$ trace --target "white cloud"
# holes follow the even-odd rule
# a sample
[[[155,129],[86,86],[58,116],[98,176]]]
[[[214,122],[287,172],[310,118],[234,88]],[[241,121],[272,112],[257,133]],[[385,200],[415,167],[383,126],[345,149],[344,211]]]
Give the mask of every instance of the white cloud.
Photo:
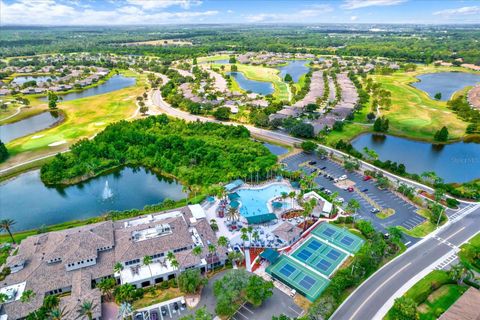
[[[319,17],[322,15],[333,11],[333,8],[329,5],[311,5],[304,9],[295,12],[289,13],[262,13],[251,15],[246,15],[246,21],[255,23],[262,22],[305,22],[305,18],[314,18]]]
[[[145,9],[160,9],[169,7],[174,6],[179,6],[185,9],[188,9],[192,6],[197,6],[202,4],[202,1],[194,0],[127,0],[127,2],[133,5],[139,6]]]
[[[169,12],[163,11],[142,9],[137,6],[130,5],[122,6],[116,9],[102,10],[87,8],[80,8],[58,3],[54,0],[20,0],[14,3],[8,4],[0,0],[0,19],[3,24],[45,25],[111,25],[134,24],[154,24],[189,23],[201,21],[205,17],[216,16],[219,12],[215,10],[203,11],[185,11]]]
[[[352,21],[356,21],[358,18],[358,16],[351,16],[350,19]]]
[[[227,10],[227,13],[231,14],[235,12],[232,10]]]
[[[447,9],[439,11],[434,12],[433,15],[449,16],[458,15],[471,15],[475,14],[480,15],[480,6],[466,6],[468,7],[463,7],[451,9]]]
[[[397,5],[405,2],[408,0],[345,0],[343,4],[342,3],[342,8],[349,9],[355,9],[368,7],[375,6],[388,6]]]

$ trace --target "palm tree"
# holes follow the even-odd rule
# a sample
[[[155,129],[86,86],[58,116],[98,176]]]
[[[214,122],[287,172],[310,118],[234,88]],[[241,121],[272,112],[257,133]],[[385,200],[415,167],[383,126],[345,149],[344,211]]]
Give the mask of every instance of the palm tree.
[[[213,244],[209,244],[208,246],[208,250],[210,255],[211,263],[209,264],[213,264],[213,258],[216,252],[216,248],[217,249],[215,245]],[[213,271],[213,266],[212,269]]]
[[[114,278],[105,278],[100,281],[97,286],[100,290],[102,293],[102,294],[106,296],[108,300],[111,300],[113,296],[113,294],[116,284],[116,282]]]
[[[295,196],[296,196],[296,192],[292,190],[289,194],[288,196],[290,197],[291,201],[291,208],[293,208]]]
[[[58,308],[60,301],[59,297],[56,295],[49,295],[44,298],[43,305],[47,310],[52,310]]]
[[[85,317],[86,317],[90,320],[94,319],[93,318],[93,311],[96,307],[96,305],[92,302],[94,301],[84,301],[79,307],[77,310],[78,315],[77,319],[81,319]]]
[[[259,234],[257,230],[255,230],[252,235],[253,239],[256,241],[260,240],[259,239]]]
[[[222,247],[227,248],[229,240],[228,242],[228,239],[224,236],[220,236],[218,239],[217,244]]]
[[[230,220],[234,221],[237,220],[238,216],[238,212],[237,208],[234,208],[230,206],[228,210],[227,211],[227,219]]]
[[[352,198],[353,199],[350,199],[347,205],[347,208],[349,211],[353,211],[356,215],[357,210],[360,208],[360,204],[357,200]]]
[[[56,308],[52,310],[51,311],[49,315],[49,320],[62,320],[66,318],[70,312],[71,311],[66,311],[65,307],[61,308]]]
[[[243,241],[242,246],[245,247],[245,241],[249,240],[248,239],[248,235],[246,233],[242,233],[241,237],[242,243]]]
[[[16,243],[14,238],[11,232],[11,228],[16,222],[12,219],[3,219],[1,220],[0,221],[0,231],[6,231],[9,235],[11,237],[12,243]]]
[[[153,260],[151,256],[147,255],[143,257],[143,265],[147,266],[149,270],[150,274],[150,280],[153,276],[150,265],[152,264]]]
[[[203,250],[201,246],[195,246],[192,250],[192,254],[197,257],[199,257],[202,253]]]
[[[22,294],[20,298],[20,301],[23,303],[27,303],[31,301],[36,295],[32,290],[25,290]]]
[[[253,229],[253,227],[249,225],[247,228],[248,236],[250,243],[251,241],[251,236]]]
[[[120,273],[123,269],[124,267],[122,263],[118,262],[116,262],[113,268],[114,273]]]
[[[451,268],[448,273],[451,279],[457,282],[459,285],[462,284],[465,278],[472,278],[473,276],[473,272],[466,267],[462,262],[459,262],[459,263],[451,267]]]

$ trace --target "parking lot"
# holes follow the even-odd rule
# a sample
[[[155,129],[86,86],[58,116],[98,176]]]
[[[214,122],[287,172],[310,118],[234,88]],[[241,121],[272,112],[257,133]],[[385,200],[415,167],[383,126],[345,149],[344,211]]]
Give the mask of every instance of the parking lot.
[[[313,167],[320,171],[320,174],[314,179],[318,186],[339,194],[339,197],[343,198],[345,207],[350,199],[356,199],[360,204],[360,208],[354,217],[371,221],[375,227],[381,231],[385,231],[389,226],[402,226],[407,229],[411,229],[425,221],[425,218],[416,213],[417,208],[413,205],[387,190],[381,190],[377,188],[373,180],[364,181],[362,174],[355,172],[349,172],[340,165],[328,159],[321,160],[319,156],[300,153],[282,160],[288,170],[302,170],[310,175]],[[335,182],[324,176],[324,173],[333,177],[339,177],[343,175],[347,175],[349,180],[353,181],[357,189],[352,192],[336,187]],[[385,219],[378,218],[372,211],[375,207],[365,199],[369,199],[382,208],[390,208],[395,210],[395,214]],[[404,241],[411,244],[419,240],[405,235]],[[299,166],[312,161],[317,162],[309,166]],[[321,171],[320,168],[326,168]]]
[[[276,288],[274,288],[274,295],[267,300],[262,306],[255,308],[251,305],[247,303],[241,306],[231,319],[236,320],[259,320],[270,319],[274,316],[279,316],[282,314],[284,314],[291,318],[298,318],[302,313],[304,311],[293,302],[292,298],[282,292]]]
[[[179,297],[165,302],[150,306],[148,308],[140,309],[134,313],[134,320],[159,320],[174,319],[178,319],[190,313],[187,308],[184,302],[183,298]]]

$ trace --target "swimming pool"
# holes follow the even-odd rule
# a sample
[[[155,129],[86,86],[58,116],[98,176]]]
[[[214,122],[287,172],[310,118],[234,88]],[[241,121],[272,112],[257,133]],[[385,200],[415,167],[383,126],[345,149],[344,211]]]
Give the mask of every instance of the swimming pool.
[[[268,201],[275,197],[280,197],[283,192],[289,193],[294,189],[283,184],[272,184],[261,189],[241,189],[235,192],[241,197],[237,200],[241,203],[240,214],[245,217],[249,217],[253,216],[266,214],[271,213],[267,205]],[[284,204],[283,209],[289,208],[291,204],[288,198]]]

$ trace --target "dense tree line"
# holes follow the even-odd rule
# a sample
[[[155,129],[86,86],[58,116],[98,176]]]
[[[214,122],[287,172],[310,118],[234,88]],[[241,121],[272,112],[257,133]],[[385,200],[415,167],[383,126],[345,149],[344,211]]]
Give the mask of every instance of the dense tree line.
[[[172,175],[188,185],[197,185],[206,186],[239,177],[245,177],[252,169],[262,174],[276,164],[276,158],[264,146],[251,140],[249,132],[244,126],[229,126],[213,123],[203,123],[199,122],[187,123],[183,121],[170,119],[165,115],[129,122],[123,121],[110,125],[92,140],[84,139],[73,145],[70,152],[66,154],[59,154],[49,163],[41,168],[41,179],[48,184],[55,184],[66,182],[71,179],[82,179],[96,175],[106,170],[125,165],[142,166],[158,170],[162,173]]]

